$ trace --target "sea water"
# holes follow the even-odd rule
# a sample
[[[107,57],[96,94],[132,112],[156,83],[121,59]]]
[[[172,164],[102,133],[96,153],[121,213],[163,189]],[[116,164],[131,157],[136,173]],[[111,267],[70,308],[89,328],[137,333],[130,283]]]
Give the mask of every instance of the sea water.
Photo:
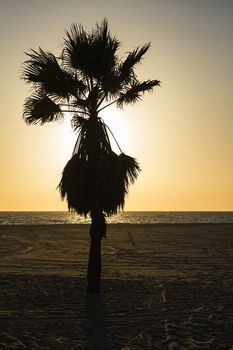
[[[225,212],[181,212],[177,212],[139,211],[125,211],[106,219],[108,223],[119,223],[142,224],[152,224],[156,223],[165,224],[194,223],[233,223],[233,211]],[[60,211],[58,212],[18,212],[0,212],[0,225],[36,225],[41,224],[45,225],[56,224],[90,224],[90,218],[84,218],[74,213]]]

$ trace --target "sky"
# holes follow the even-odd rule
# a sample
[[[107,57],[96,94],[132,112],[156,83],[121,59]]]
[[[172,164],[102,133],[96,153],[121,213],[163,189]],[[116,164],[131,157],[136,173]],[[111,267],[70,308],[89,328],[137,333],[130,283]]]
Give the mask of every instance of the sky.
[[[88,0],[84,1],[76,0],[0,0],[0,27],[1,45],[0,68],[1,79],[0,90],[1,115],[0,140],[0,210],[10,211],[59,210],[67,210],[67,204],[61,201],[57,187],[65,164],[70,159],[77,135],[71,129],[69,118],[64,121],[43,125],[26,125],[22,118],[23,103],[32,91],[20,78],[22,65],[26,58],[25,52],[40,47],[56,54],[60,52],[65,30],[74,22],[83,24],[88,30],[93,28],[96,23],[107,17],[111,33],[117,37],[122,44],[119,53],[122,57],[140,45],[151,41],[151,48],[136,71],[140,80],[155,79],[161,80],[161,86],[143,97],[141,102],[121,110],[111,107],[101,115],[114,134],[124,153],[137,158],[142,168],[142,172],[126,199],[125,210],[166,211],[190,210],[195,211],[233,211],[233,92],[232,84],[233,76],[233,0]]]

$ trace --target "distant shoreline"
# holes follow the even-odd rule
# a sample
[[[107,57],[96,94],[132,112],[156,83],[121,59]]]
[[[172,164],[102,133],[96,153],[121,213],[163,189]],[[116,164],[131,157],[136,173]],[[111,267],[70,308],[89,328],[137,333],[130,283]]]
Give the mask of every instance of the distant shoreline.
[[[196,224],[225,224],[223,223],[233,224],[233,212],[149,212],[125,211],[106,218],[107,225],[118,224],[154,224],[158,225],[189,224],[193,225]],[[92,222],[88,215],[86,218],[76,214],[77,213],[63,212],[57,212],[0,212],[0,225],[60,225],[64,224],[79,225],[88,225]]]
[[[124,210],[119,213],[233,213],[233,210]],[[67,210],[0,210],[0,213],[74,213]]]
[[[199,227],[223,226],[231,227],[231,225],[233,229],[233,223],[107,223],[108,228],[110,226],[114,228],[120,227],[124,227],[124,228],[129,226],[130,228],[135,227],[135,228],[139,227],[141,228],[152,227],[150,228],[157,227],[191,227],[195,226],[196,227],[201,226]],[[29,227],[36,228],[34,227],[41,228],[47,228],[58,227],[58,225],[61,229],[62,227],[83,228],[90,226],[90,223],[83,224],[83,223],[59,223],[55,224],[0,224],[0,229],[1,227],[5,227],[9,228],[12,227],[21,229],[26,228],[31,228]]]

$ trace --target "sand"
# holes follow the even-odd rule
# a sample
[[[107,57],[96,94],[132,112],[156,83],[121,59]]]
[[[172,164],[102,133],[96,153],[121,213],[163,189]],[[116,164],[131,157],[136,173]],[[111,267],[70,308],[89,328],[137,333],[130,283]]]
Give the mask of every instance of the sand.
[[[88,225],[16,226],[0,226],[0,349],[53,349],[57,350],[76,349],[108,349],[112,350],[161,349],[177,350],[188,349],[224,349],[229,350],[233,348],[233,225],[118,225],[108,225],[108,237],[103,242],[103,251],[102,291],[101,295],[86,296],[86,272],[89,244]]]

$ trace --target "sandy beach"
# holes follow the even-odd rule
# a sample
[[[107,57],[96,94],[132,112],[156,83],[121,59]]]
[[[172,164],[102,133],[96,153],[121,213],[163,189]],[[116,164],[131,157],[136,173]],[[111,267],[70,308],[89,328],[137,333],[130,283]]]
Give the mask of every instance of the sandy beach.
[[[102,246],[102,295],[86,295],[86,271],[89,247],[88,225],[8,226],[0,226],[0,349],[54,349],[59,350],[96,349],[122,350],[149,349],[163,349],[174,350],[190,349],[233,350],[233,224],[199,225],[139,225],[113,224],[108,226],[108,235]]]

